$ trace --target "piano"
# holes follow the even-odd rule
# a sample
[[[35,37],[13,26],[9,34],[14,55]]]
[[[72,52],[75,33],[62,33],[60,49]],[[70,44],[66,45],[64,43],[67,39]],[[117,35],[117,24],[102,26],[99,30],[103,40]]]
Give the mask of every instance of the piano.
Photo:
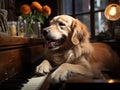
[[[47,75],[43,76],[36,76],[34,71],[35,71],[36,66],[40,63],[41,63],[44,57],[43,56],[44,49],[42,45],[46,42],[45,41],[41,39],[29,38],[15,37],[0,35],[0,90],[80,90],[81,88],[84,89],[92,89],[96,90],[107,89],[107,90],[112,88],[113,86],[114,90],[118,90],[119,87],[120,89],[120,79],[114,79],[108,78],[107,80],[91,79],[87,78],[81,79],[79,79],[79,76],[76,76],[72,77],[66,81],[65,82],[61,82],[57,84],[51,84],[50,81],[50,77],[51,73]]]
[[[37,87],[38,90],[40,89],[38,88],[42,88],[42,85],[46,79],[47,79],[49,75],[43,76],[33,76],[35,75],[34,72],[37,65],[42,61],[44,49],[43,48],[43,44],[45,41],[41,39],[31,38],[15,37],[8,36],[4,35],[0,35],[0,90],[26,90],[26,88],[31,88],[28,90],[36,90]],[[34,82],[34,84],[29,84],[32,82]],[[38,86],[36,83],[36,81],[39,84]],[[36,88],[34,87],[36,86]]]

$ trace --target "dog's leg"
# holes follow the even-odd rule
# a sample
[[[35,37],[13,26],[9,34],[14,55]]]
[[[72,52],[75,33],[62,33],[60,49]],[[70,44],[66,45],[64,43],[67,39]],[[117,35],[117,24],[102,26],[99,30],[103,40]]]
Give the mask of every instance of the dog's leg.
[[[52,70],[52,67],[48,60],[44,60],[41,64],[36,67],[36,73],[39,74],[44,75],[48,73]]]
[[[67,80],[70,75],[74,74],[78,74],[82,77],[81,78],[85,76],[87,76],[92,77],[93,75],[93,74],[90,68],[87,68],[87,67],[83,65],[75,64],[63,63],[65,64],[63,64],[54,71],[51,76],[51,82],[55,83],[59,83],[58,82]]]

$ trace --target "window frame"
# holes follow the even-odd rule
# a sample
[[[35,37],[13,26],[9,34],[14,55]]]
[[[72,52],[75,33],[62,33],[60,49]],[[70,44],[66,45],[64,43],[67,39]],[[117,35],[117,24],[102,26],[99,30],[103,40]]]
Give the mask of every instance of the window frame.
[[[75,17],[79,15],[85,15],[89,14],[90,16],[90,28],[91,38],[94,38],[95,36],[95,13],[102,12],[104,12],[105,8],[97,10],[94,9],[95,7],[94,1],[96,0],[90,0],[90,11],[86,12],[82,12],[78,14],[75,14],[75,0],[72,0],[72,14],[69,14],[74,17]],[[64,14],[63,10],[63,6],[64,5],[60,4],[64,2],[64,0],[58,0],[58,7],[59,11],[58,9],[58,14]],[[108,2],[109,5],[110,0]]]

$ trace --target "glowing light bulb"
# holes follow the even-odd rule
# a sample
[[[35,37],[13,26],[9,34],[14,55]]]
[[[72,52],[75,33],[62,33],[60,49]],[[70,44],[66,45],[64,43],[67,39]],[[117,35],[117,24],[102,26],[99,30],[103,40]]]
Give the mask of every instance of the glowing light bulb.
[[[114,80],[110,79],[109,81],[108,79],[108,83],[114,83]]]
[[[114,6],[112,6],[109,12],[109,13],[111,16],[115,16],[117,13],[116,7]]]

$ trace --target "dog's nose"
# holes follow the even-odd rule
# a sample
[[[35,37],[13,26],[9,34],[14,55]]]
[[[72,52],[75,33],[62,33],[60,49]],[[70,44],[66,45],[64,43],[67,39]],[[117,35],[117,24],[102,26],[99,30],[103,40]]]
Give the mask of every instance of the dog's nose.
[[[43,35],[47,35],[50,31],[46,29],[43,29],[42,31]]]

